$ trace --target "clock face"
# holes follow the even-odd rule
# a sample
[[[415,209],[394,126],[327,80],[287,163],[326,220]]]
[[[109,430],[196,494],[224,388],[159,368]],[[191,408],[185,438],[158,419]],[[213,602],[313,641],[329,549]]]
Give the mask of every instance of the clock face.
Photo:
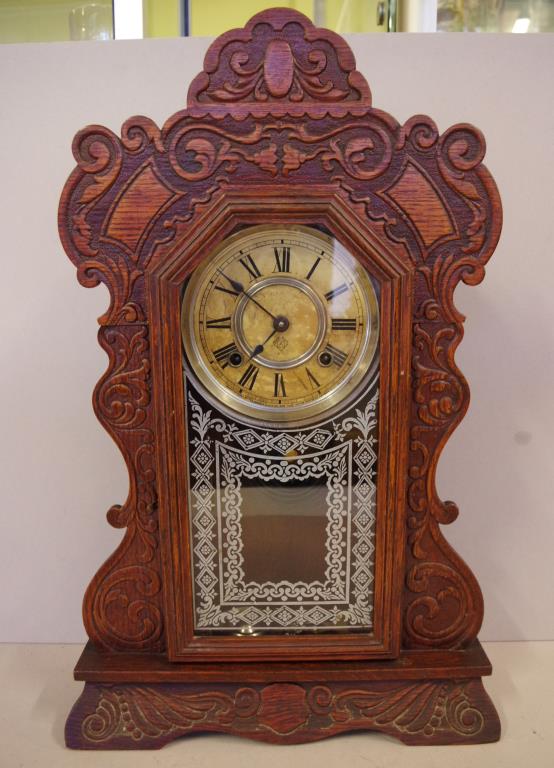
[[[186,288],[182,308],[182,329],[185,348],[190,366],[207,391],[219,401],[244,415],[266,421],[288,422],[310,418],[339,404],[354,391],[372,363],[378,342],[378,303],[373,283],[360,263],[334,239],[308,227],[258,226],[246,229],[222,242],[195,272]]]

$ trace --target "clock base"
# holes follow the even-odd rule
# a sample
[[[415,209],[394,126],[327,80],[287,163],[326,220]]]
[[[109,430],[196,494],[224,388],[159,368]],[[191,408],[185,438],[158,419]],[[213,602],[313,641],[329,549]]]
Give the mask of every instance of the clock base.
[[[495,708],[483,686],[481,677],[491,674],[491,666],[478,640],[463,651],[403,651],[397,659],[388,661],[242,664],[172,664],[162,657],[121,654],[108,656],[98,653],[89,642],[75,669],[75,678],[87,683],[69,715],[65,728],[66,746],[78,749],[157,749],[178,738],[200,732],[223,732],[272,743],[287,744],[310,742],[353,730],[380,731],[411,745],[472,744],[498,741],[500,734],[500,722]]]

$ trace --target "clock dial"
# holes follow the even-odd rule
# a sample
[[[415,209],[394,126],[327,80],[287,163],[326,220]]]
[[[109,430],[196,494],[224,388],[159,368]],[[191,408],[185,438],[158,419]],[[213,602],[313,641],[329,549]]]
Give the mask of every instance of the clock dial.
[[[262,227],[249,228],[228,239],[196,270],[187,287],[183,301],[182,322],[183,337],[189,364],[207,390],[219,400],[245,415],[267,420],[288,421],[310,417],[339,403],[358,385],[371,364],[378,342],[378,303],[372,281],[358,261],[333,239],[307,227]]]

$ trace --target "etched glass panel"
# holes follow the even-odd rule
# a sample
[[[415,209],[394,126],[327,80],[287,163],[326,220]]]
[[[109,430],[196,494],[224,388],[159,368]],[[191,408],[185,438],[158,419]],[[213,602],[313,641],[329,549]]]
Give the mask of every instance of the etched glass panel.
[[[189,480],[195,624],[196,633],[230,632],[235,633],[368,631],[372,626],[377,453],[378,386],[376,376],[365,393],[345,414],[307,429],[275,430],[239,423],[210,405],[186,378],[187,420],[191,470]]]

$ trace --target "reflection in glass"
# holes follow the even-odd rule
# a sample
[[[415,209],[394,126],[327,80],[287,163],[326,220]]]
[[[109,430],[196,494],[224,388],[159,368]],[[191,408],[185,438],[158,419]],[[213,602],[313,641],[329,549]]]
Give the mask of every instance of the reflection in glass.
[[[107,40],[113,38],[113,23],[111,3],[91,3],[73,8],[69,13],[69,19],[70,39],[73,41],[92,40]]]
[[[505,0],[501,3],[497,0],[438,0],[437,17],[437,31],[456,32],[462,31],[483,32],[547,32],[554,31],[554,0]]]

